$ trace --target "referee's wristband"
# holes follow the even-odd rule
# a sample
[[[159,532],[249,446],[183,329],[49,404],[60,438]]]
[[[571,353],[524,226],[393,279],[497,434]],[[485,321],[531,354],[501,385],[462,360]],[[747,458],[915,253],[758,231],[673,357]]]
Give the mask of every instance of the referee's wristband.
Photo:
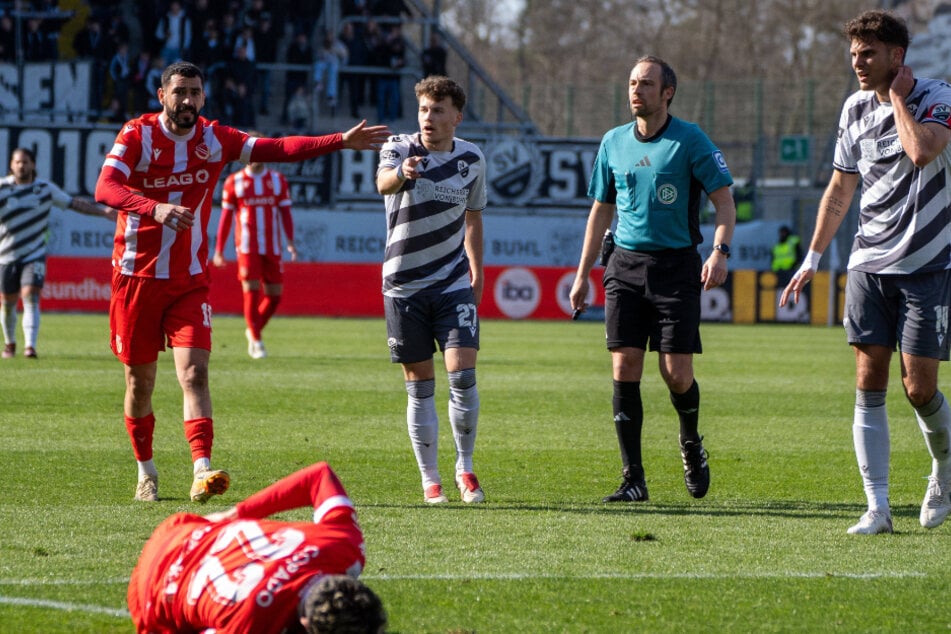
[[[396,173],[397,178],[402,182],[405,182],[408,178],[404,175],[402,167],[402,163],[400,163],[397,168]]]
[[[816,251],[810,249],[804,258],[801,269],[809,269],[814,271],[817,270],[822,254]]]

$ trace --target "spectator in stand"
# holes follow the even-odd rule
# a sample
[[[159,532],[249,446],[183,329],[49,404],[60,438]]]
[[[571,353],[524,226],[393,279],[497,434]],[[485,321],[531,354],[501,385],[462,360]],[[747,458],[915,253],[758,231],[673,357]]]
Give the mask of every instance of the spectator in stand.
[[[401,72],[406,63],[406,49],[400,25],[393,25],[378,49],[377,57],[378,65],[386,67],[389,72],[382,73],[377,80],[377,105],[378,117],[381,122],[393,121],[399,118],[401,114]]]
[[[130,82],[132,91],[133,101],[133,110],[137,115],[144,113],[147,109],[150,95],[146,83],[146,79],[150,70],[152,61],[151,54],[147,49],[142,49],[139,54],[134,65],[132,77]]]
[[[160,47],[162,57],[170,62],[189,58],[192,41],[192,23],[181,2],[177,0],[172,0],[167,13],[160,19],[155,31],[155,37]]]
[[[292,43],[288,48],[285,58],[287,64],[300,65],[311,68],[314,62],[314,53],[309,41],[308,33],[297,32]],[[286,73],[285,80],[285,99],[281,119],[282,123],[287,123],[287,108],[291,97],[299,86],[306,86],[308,79],[308,71],[293,70]]]
[[[263,16],[271,13],[266,9],[264,0],[251,0],[251,6],[243,13],[241,22],[244,27],[249,27],[255,30],[259,25]]]
[[[239,128],[253,127],[255,123],[254,97],[256,90],[257,70],[253,61],[248,58],[247,49],[239,45],[235,52],[235,56],[229,64],[229,76],[233,80],[238,99],[234,102],[235,108],[230,122]]]
[[[109,112],[109,121],[121,123],[125,121],[128,105],[128,100],[132,71],[131,61],[129,57],[129,47],[128,43],[123,42],[118,45],[118,49],[109,64],[109,75],[111,79],[113,89]]]
[[[295,4],[290,14],[294,33],[305,33],[309,40],[314,33],[315,26],[319,20],[323,11],[324,2],[300,2]]]
[[[368,100],[370,104],[376,106],[378,102],[378,84],[381,74],[388,72],[389,58],[384,34],[377,22],[370,19],[366,24],[365,31],[365,38],[368,51],[368,66],[380,69],[380,71],[366,75],[369,87]]]
[[[159,110],[163,107],[157,95],[157,91],[162,85],[162,75],[167,62],[159,55],[152,58],[152,65],[146,77],[145,84],[150,96],[147,105],[148,111],[154,111]]]
[[[259,112],[263,115],[268,115],[271,96],[271,70],[261,65],[275,64],[277,60],[277,48],[280,35],[274,27],[273,17],[270,12],[265,11],[259,14],[254,32],[254,38],[256,53],[256,61],[258,65],[258,86],[260,94],[260,105]]]
[[[223,84],[231,58],[230,49],[226,49],[222,40],[218,26],[214,19],[209,19],[205,22],[201,36],[197,39],[193,48],[193,62],[201,68],[205,74],[206,100],[209,118],[219,118],[224,109]]]
[[[16,61],[16,31],[14,22],[12,18],[9,14],[5,14],[0,17],[0,61],[7,62],[12,62]]]
[[[361,18],[365,20],[371,17],[370,4],[369,0],[343,0],[341,4],[341,14],[343,18]]]
[[[58,58],[58,52],[55,47],[55,43],[50,40],[49,35],[43,27],[43,20],[39,18],[33,17],[26,20],[26,28],[22,38],[23,54],[24,61],[29,62],[54,61]]]
[[[34,14],[39,14],[42,18],[40,28],[44,33],[48,48],[49,60],[57,60],[59,57],[59,39],[60,31],[65,23],[70,19],[71,14],[67,12],[63,12],[58,9],[58,0],[34,0],[33,5]]]
[[[324,93],[327,106],[334,114],[337,104],[340,66],[346,64],[348,59],[348,51],[346,45],[329,30],[324,35],[320,51],[317,54],[314,69],[315,91],[319,99],[320,93]]]
[[[105,34],[109,42],[110,50],[113,51],[117,50],[120,43],[130,43],[130,31],[129,27],[118,10],[115,10],[110,13],[109,18],[105,25]]]
[[[233,51],[236,39],[241,30],[236,17],[235,13],[230,10],[222,14],[219,30],[223,47],[227,51]]]
[[[412,18],[412,14],[403,0],[371,0],[370,5],[370,11],[373,16],[398,19],[403,15]],[[389,23],[387,23],[387,29],[389,29]]]
[[[362,33],[363,29],[358,30],[353,22],[344,22],[341,27],[339,39],[348,49],[348,66],[365,66],[369,64],[370,52],[365,38]],[[341,77],[347,87],[350,113],[352,118],[359,118],[359,108],[365,104],[367,76],[361,72],[344,72]]]
[[[430,34],[429,46],[423,50],[421,57],[421,61],[424,78],[432,75],[444,76],[448,75],[446,66],[448,51],[442,43],[440,35],[435,31]]]
[[[307,94],[305,86],[298,86],[288,105],[288,119],[290,124],[296,132],[301,132],[310,128],[311,108],[311,100]]]
[[[73,47],[79,59],[90,60],[90,105],[93,117],[98,118],[102,105],[102,99],[105,92],[107,69],[111,62],[112,49],[109,39],[103,32],[99,19],[89,18],[82,29],[74,36]]]
[[[247,59],[256,63],[256,55],[254,31],[253,27],[245,26],[241,30],[235,40],[232,56],[237,57],[239,48],[244,48]]]
[[[215,19],[209,18],[202,23],[200,35],[195,39],[190,60],[201,68],[208,79],[208,70],[213,64],[225,61],[230,58],[230,50],[223,50],[219,28]]]
[[[192,20],[193,28],[203,27],[207,24],[208,20],[215,20],[217,15],[223,14],[223,11],[217,11],[213,9],[208,0],[195,0],[189,10],[189,14]],[[192,45],[198,45],[197,40]]]
[[[216,117],[221,121],[229,124],[234,121],[240,108],[239,102],[240,98],[236,82],[228,73],[224,73],[221,83],[216,106]]]

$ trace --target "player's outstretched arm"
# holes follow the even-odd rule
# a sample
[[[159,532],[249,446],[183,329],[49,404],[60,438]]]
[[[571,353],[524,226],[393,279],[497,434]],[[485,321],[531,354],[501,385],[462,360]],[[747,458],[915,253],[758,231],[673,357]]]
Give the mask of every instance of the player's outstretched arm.
[[[340,480],[326,462],[320,462],[293,473],[256,493],[236,505],[234,509],[225,512],[224,519],[243,518],[261,519],[280,512],[308,506],[316,510],[326,505],[326,510],[338,506],[353,507]]]
[[[366,120],[362,120],[360,123],[342,134],[343,143],[343,147],[347,149],[362,150],[379,149],[386,140],[392,133],[386,125],[382,125],[368,126]]]
[[[316,136],[292,136],[272,138],[254,138],[248,162],[292,162],[310,159],[342,149],[366,150],[379,149],[392,132],[384,125],[367,126],[365,120],[347,132]]]

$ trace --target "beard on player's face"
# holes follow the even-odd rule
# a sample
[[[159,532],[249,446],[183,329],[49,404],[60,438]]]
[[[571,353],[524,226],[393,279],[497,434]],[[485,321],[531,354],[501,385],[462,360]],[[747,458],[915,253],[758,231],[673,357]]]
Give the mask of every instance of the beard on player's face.
[[[196,124],[198,117],[198,112],[195,107],[188,105],[180,105],[178,106],[166,106],[166,116],[177,126],[183,128],[191,128]],[[191,114],[191,118],[186,118],[181,115]]]

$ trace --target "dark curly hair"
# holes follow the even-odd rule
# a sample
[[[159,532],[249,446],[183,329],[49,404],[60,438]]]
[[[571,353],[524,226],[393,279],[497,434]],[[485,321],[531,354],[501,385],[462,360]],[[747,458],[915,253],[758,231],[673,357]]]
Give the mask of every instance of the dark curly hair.
[[[387,624],[387,618],[380,599],[373,591],[357,579],[344,575],[325,575],[313,584],[302,600],[300,607],[302,615],[306,620],[305,628],[308,634],[379,634]]]
[[[447,97],[450,98],[455,108],[462,111],[466,103],[466,96],[462,87],[453,80],[447,77],[438,75],[432,75],[418,82],[415,86],[415,94],[417,98],[424,96],[431,98],[435,101],[439,101]]]
[[[877,40],[888,46],[899,47],[907,51],[911,41],[908,29],[903,19],[891,12],[880,10],[871,10],[863,13],[844,24],[843,32],[848,39],[866,42],[873,40]]]

